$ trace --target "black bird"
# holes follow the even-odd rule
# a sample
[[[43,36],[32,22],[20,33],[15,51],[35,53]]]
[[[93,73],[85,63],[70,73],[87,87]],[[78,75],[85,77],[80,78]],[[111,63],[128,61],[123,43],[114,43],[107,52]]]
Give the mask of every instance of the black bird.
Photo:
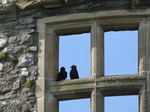
[[[58,81],[65,80],[67,77],[67,72],[66,72],[64,67],[62,67],[61,66],[60,71],[58,74],[56,81]]]
[[[72,65],[71,68],[72,68],[70,72],[70,78],[73,79],[79,79],[78,70],[77,72],[77,67],[74,65]]]

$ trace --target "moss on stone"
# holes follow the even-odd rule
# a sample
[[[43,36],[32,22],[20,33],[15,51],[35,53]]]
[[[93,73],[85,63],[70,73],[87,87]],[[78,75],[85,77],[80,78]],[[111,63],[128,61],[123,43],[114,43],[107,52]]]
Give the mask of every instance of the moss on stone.
[[[31,112],[29,108],[28,107],[24,109],[23,108],[22,112]]]
[[[23,76],[20,80],[21,85],[27,84],[26,83],[26,78],[24,77]]]
[[[5,58],[6,60],[7,54],[6,52],[0,52],[0,61],[4,60]]]
[[[32,80],[27,80],[26,83],[26,87],[31,89],[33,86],[34,85],[34,81]]]

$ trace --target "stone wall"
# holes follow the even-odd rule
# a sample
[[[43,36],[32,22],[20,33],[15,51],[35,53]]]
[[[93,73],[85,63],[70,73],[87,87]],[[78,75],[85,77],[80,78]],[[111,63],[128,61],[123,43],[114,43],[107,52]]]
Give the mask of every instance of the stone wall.
[[[17,10],[17,19],[1,23],[0,24],[0,112],[28,112],[33,111],[31,112],[36,112],[37,109],[36,104],[36,98],[35,93],[36,87],[37,71],[38,67],[37,66],[37,40],[38,42],[36,27],[36,19],[34,19],[34,15],[29,12],[35,9],[33,7],[32,9],[22,10],[21,9]]]
[[[77,2],[73,2],[76,0],[66,0],[66,4],[57,0],[56,4],[54,3],[41,3],[34,1],[10,0],[0,0],[0,112],[37,112],[36,97],[35,92],[36,94],[36,80],[38,77],[38,68],[37,64],[38,62],[37,58],[38,50],[38,33],[36,25],[37,25],[36,20],[39,18],[51,16],[58,15],[83,12],[90,12],[98,10],[106,10],[111,9],[126,8],[131,7],[135,5],[136,6],[135,2],[128,0],[118,0],[114,1],[108,0],[108,2],[104,1],[94,0],[93,1],[89,0],[77,0]],[[145,6],[148,7],[150,6]]]

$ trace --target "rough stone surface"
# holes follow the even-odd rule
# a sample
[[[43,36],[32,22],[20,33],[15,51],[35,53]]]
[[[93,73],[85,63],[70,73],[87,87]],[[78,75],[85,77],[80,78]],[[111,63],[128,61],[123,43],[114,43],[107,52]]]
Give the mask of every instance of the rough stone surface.
[[[20,76],[28,76],[29,75],[29,71],[28,73],[27,68],[22,68],[22,72],[21,72]]]
[[[18,81],[14,82],[13,87],[13,91],[14,91],[20,88],[20,80],[16,80]]]
[[[64,4],[57,0],[53,0],[46,3],[42,0],[41,3],[37,1],[29,0],[0,0],[0,54],[3,53],[2,59],[0,59],[0,112],[25,112],[26,109],[28,109],[32,112],[38,112],[37,107],[37,99],[35,94],[36,92],[35,88],[36,84],[36,80],[38,77],[38,67],[37,62],[38,46],[37,19],[40,18],[58,15],[61,15],[77,13],[88,12],[87,13],[95,11],[121,9],[149,8],[150,4],[140,0],[136,3],[131,0],[73,0],[65,0]],[[33,81],[35,83],[30,83]]]
[[[37,45],[38,40],[36,30],[36,19],[32,17],[33,13],[38,10],[34,7],[33,8],[26,10],[22,10],[18,9],[15,13],[14,6],[10,6],[8,7],[13,7],[12,11],[1,10],[1,8],[5,8],[0,6],[0,22],[4,17],[7,21],[3,21],[0,25],[0,54],[2,54],[0,61],[0,112],[24,112],[28,109],[32,112],[37,112],[36,98],[35,93],[35,84],[29,85],[32,87],[28,88],[27,84],[26,86],[28,80],[36,80],[37,76]],[[11,17],[7,17],[9,13],[12,13],[13,11],[13,16]],[[15,14],[19,14],[17,19]],[[32,14],[31,15],[27,14],[29,13],[32,12]],[[21,11],[20,14],[16,12]],[[13,2],[18,2],[14,0],[13,0]],[[7,2],[12,2],[11,0]],[[23,16],[20,15],[22,14]]]
[[[19,62],[17,66],[18,68],[23,67],[28,67],[33,65],[34,63],[34,55],[30,53],[24,55],[21,55],[19,58]]]
[[[2,65],[4,64],[0,63],[0,71],[2,71],[4,66]]]
[[[0,48],[3,48],[5,45],[7,41],[6,39],[0,39]]]
[[[32,45],[33,41],[33,37],[29,34],[27,33],[23,33],[23,34],[16,36],[10,37],[9,40],[9,44],[12,46],[22,45],[29,44],[27,45]],[[20,37],[20,38],[19,39],[19,37]]]

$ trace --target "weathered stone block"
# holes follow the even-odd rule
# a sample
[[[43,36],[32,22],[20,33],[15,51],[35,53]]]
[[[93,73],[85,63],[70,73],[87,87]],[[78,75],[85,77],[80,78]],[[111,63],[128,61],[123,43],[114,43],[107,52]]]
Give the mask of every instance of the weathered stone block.
[[[17,68],[24,67],[29,67],[33,65],[34,63],[34,55],[31,53],[27,53],[29,54],[21,55],[19,58],[19,62],[17,66]]]
[[[5,99],[13,99],[18,95],[13,91],[10,92],[5,95]]]
[[[12,36],[14,37],[10,37],[9,40],[9,44],[12,46],[18,45],[17,42],[18,44],[17,36]]]
[[[23,25],[26,24],[30,24],[34,22],[34,19],[32,18],[23,18],[19,20],[19,24]]]
[[[2,48],[6,45],[7,41],[5,38],[1,38],[3,39],[0,39],[0,48]]]
[[[0,33],[0,37],[2,38],[7,37],[5,33]],[[0,25],[1,27],[1,23]]]
[[[1,5],[0,8],[0,22],[8,21],[15,20],[16,20],[17,16],[16,11],[16,6],[14,5]]]
[[[28,76],[29,74],[29,70],[28,72],[27,68],[22,68],[22,70],[20,74],[18,75],[21,76]]]
[[[24,45],[22,44],[27,45],[32,45],[33,41],[33,39],[32,35],[31,35],[27,33],[25,33],[15,36],[9,38],[9,45],[11,46]]]
[[[35,51],[33,52],[37,51],[38,47],[37,49],[37,46],[31,46],[30,48],[29,46],[29,51]]]
[[[4,66],[1,62],[0,65],[0,71],[2,71]]]
[[[33,39],[32,35],[25,33],[26,34],[22,34],[21,37],[20,44],[32,45],[31,44],[33,43]]]
[[[18,77],[20,73],[20,70],[13,70],[9,72],[9,75],[16,77]]]
[[[69,5],[74,5],[82,3],[86,1],[87,0],[65,0],[66,4]]]
[[[20,80],[17,80],[17,81],[13,83],[13,89],[14,91],[20,88]]]
[[[24,50],[25,46],[13,46],[15,47],[11,46],[13,47],[8,46],[10,47],[5,47],[5,49],[1,52],[11,53],[15,54],[22,53]]]
[[[41,0],[42,4],[44,4],[44,7],[53,8],[60,7],[61,5],[61,4],[60,0]]]
[[[7,79],[0,80],[0,93],[4,93],[8,92],[12,90],[12,84],[13,86],[11,79],[10,81],[7,77]]]

